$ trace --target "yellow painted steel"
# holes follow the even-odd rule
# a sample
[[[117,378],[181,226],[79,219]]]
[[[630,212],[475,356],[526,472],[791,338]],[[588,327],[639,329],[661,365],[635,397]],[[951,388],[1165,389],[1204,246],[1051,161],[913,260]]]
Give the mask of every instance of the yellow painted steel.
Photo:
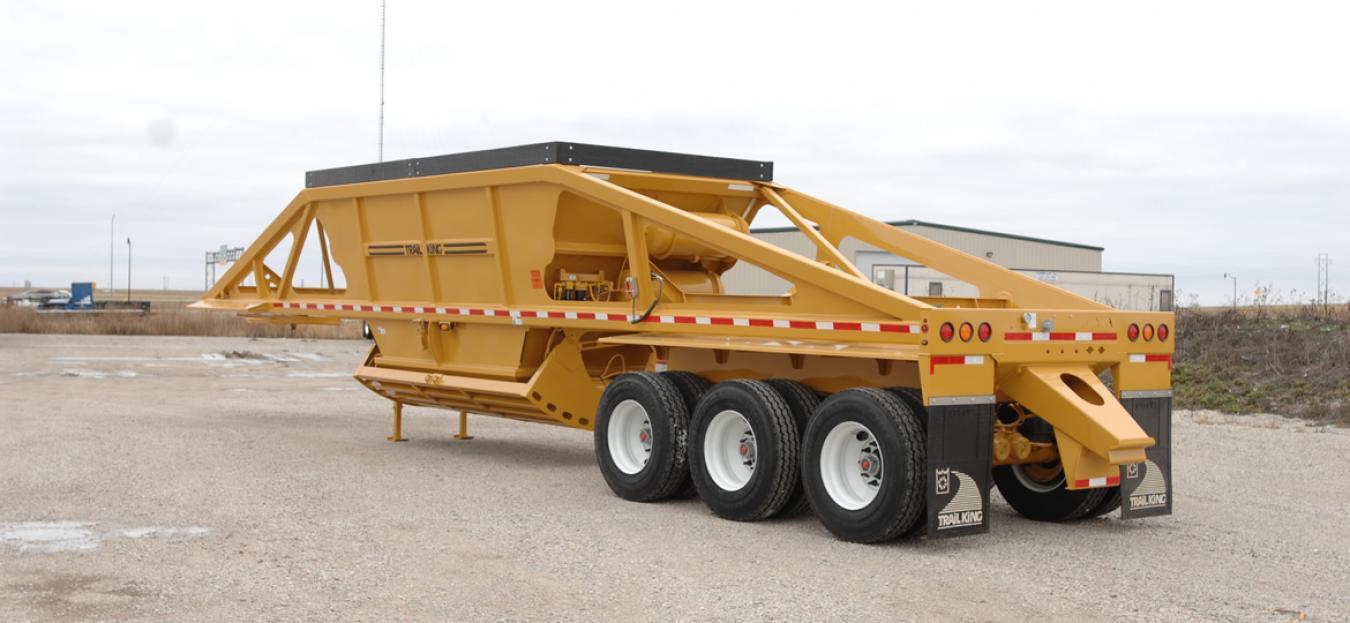
[[[396,438],[402,405],[431,406],[588,429],[607,380],[623,372],[652,369],[658,359],[713,380],[741,377],[796,379],[824,393],[860,386],[921,388],[925,400],[985,396],[1019,404],[1054,425],[1070,482],[1139,459],[1152,442],[1095,376],[1110,369],[1116,392],[1170,388],[1171,341],[1126,338],[1128,325],[1173,325],[1170,313],[1122,312],[775,183],[548,164],[312,188],[301,191],[195,307],[235,312],[260,321],[297,323],[363,319],[374,329],[376,345],[354,376],[366,387],[396,402]],[[978,298],[910,297],[873,284],[838,249],[849,237],[929,266],[978,287]],[[748,235],[748,224],[765,205],[779,211],[816,245],[816,258],[803,257]],[[739,262],[749,262],[793,284],[778,297],[726,292],[720,276]],[[307,245],[316,245],[327,281],[324,287],[296,286],[297,261]],[[950,342],[938,337],[944,323],[962,328]],[[972,335],[981,324],[989,324],[988,341]]]

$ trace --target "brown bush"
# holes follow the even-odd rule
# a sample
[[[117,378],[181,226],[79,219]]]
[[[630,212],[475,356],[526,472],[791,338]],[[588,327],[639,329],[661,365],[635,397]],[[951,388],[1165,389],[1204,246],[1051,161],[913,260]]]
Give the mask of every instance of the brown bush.
[[[147,314],[125,313],[38,312],[30,308],[16,307],[0,307],[0,333],[93,334],[126,335],[166,335],[234,337],[351,338],[361,337],[361,323],[357,321],[346,321],[338,325],[302,325],[269,324],[250,322],[232,313],[206,311],[172,307],[155,309]]]
[[[1330,308],[1292,305],[1259,309],[1223,310],[1181,309],[1177,315],[1174,385],[1179,408],[1209,408],[1234,413],[1264,412],[1295,416],[1350,426],[1350,310],[1344,305]]]

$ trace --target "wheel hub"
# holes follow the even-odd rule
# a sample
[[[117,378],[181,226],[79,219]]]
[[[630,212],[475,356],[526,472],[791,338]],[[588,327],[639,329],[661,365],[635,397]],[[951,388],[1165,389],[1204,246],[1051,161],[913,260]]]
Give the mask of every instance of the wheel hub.
[[[881,457],[876,453],[869,449],[862,452],[858,463],[862,476],[869,481],[869,486],[879,486],[881,467]]]
[[[708,423],[704,431],[703,452],[703,463],[708,475],[717,486],[726,491],[737,491],[746,486],[754,474],[757,461],[757,441],[748,420],[741,414],[733,410],[724,410],[715,415]]]
[[[757,447],[755,438],[752,430],[747,429],[740,438],[739,453],[741,457],[741,464],[748,468],[753,469],[757,454]]]
[[[883,477],[882,469],[884,460],[879,443],[869,429],[857,421],[844,421],[833,427],[823,440],[820,450],[819,466],[822,483],[831,500],[846,510],[858,510],[870,505],[879,493]]]

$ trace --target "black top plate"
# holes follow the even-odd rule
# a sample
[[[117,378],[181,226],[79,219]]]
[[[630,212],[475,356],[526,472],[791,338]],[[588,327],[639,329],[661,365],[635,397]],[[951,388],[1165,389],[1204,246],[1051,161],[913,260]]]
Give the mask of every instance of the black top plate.
[[[311,188],[365,182],[494,169],[554,163],[758,181],[772,181],[773,162],[757,161],[567,142],[555,141],[527,145],[310,171],[306,173],[306,187]]]

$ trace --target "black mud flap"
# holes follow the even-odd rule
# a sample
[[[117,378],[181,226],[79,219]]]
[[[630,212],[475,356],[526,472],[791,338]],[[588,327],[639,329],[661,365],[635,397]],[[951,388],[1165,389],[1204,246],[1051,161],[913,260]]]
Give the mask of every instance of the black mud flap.
[[[1141,464],[1132,464],[1121,467],[1121,518],[1128,519],[1171,514],[1173,506],[1170,445],[1172,404],[1171,391],[1132,391],[1122,392],[1121,403],[1145,432],[1156,440],[1157,444],[1146,450],[1146,461]]]
[[[992,446],[995,412],[993,401],[983,404],[953,404],[928,407],[927,479],[927,536],[931,539],[985,533],[989,531],[989,498],[992,479]]]

